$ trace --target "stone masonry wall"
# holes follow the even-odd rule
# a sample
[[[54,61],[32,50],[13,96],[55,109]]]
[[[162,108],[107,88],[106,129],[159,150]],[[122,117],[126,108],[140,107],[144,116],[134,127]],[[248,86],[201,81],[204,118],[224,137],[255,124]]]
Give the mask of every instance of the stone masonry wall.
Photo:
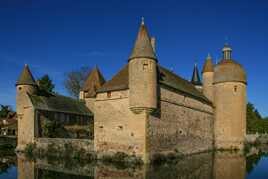
[[[77,151],[82,150],[88,153],[90,153],[94,151],[94,147],[93,140],[83,139],[73,139],[55,138],[35,138],[35,143],[37,148],[39,149],[48,150],[49,146],[51,146],[58,151],[65,151],[66,144],[70,146]]]
[[[160,92],[161,96],[160,105],[160,109],[159,113],[149,116],[149,123],[148,130],[149,134],[148,147],[151,154],[155,153],[176,151],[180,152],[184,154],[194,153],[207,150],[212,149],[213,145],[213,109],[211,106],[189,97],[184,96],[161,87]]]
[[[146,115],[144,112],[137,114],[133,113],[129,108],[129,98],[128,100],[129,90],[125,90],[123,91],[115,91],[108,95],[106,93],[102,93],[98,94],[95,105],[94,124],[94,143],[96,152],[107,153],[124,152],[128,154],[134,154],[141,157],[145,159],[146,148],[145,143],[145,129]]]

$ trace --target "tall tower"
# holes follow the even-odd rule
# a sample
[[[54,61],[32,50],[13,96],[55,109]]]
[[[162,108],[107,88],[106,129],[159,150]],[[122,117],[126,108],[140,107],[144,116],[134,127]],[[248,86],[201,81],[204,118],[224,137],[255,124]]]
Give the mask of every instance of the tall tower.
[[[206,59],[205,63],[203,67],[202,73],[203,81],[203,94],[212,102],[214,101],[213,88],[214,69],[214,66],[210,55],[209,53]]]
[[[16,109],[18,117],[18,144],[17,148],[18,150],[23,149],[27,143],[29,143],[33,142],[34,136],[34,110],[31,105],[28,95],[32,95],[36,93],[37,89],[37,86],[30,70],[28,66],[29,65],[25,65],[23,70],[19,78],[16,83]]]
[[[157,108],[157,59],[153,48],[146,28],[143,20],[142,20],[134,47],[131,54],[129,58],[129,66],[128,64],[129,72],[129,107],[133,112],[138,113],[144,110],[151,112]]]
[[[198,68],[196,63],[194,66],[194,68],[192,77],[191,82],[196,88],[197,89],[200,91],[202,91],[202,83],[200,78]]]
[[[246,106],[247,102],[246,91],[246,87],[247,83],[246,74],[242,66],[233,60],[231,56],[232,50],[229,45],[225,44],[224,48],[222,49],[223,55],[223,59],[215,66],[214,71],[214,93],[215,115],[214,131],[215,139],[215,147],[218,148],[232,149],[233,148],[239,149],[243,149],[244,145],[245,138],[246,132]]]

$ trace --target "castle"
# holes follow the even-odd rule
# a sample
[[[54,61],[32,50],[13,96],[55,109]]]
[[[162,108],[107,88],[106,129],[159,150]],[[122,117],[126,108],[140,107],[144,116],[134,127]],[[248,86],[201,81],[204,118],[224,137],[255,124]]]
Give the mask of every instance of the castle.
[[[151,38],[143,21],[142,22],[133,49],[128,59],[128,63],[110,80],[106,82],[98,68],[94,68],[89,75],[80,93],[80,100],[75,100],[56,94],[52,94],[40,91],[27,65],[16,84],[17,92],[18,138],[17,150],[23,150],[28,143],[41,142],[40,138],[47,137],[42,129],[44,125],[43,121],[49,119],[60,121],[68,127],[77,124],[79,129],[84,129],[89,123],[94,121],[94,138],[92,143],[94,151],[100,155],[107,153],[123,152],[132,155],[140,156],[144,161],[149,161],[152,156],[157,153],[179,152],[185,154],[196,153],[213,149],[243,149],[246,132],[246,89],[247,83],[246,74],[242,66],[233,60],[231,55],[232,49],[226,44],[222,50],[223,56],[221,61],[214,65],[209,55],[206,60],[203,67],[201,82],[196,65],[194,69],[192,80],[188,81],[182,78],[173,72],[161,66],[156,55],[155,38]],[[68,135],[67,139],[78,138],[89,139],[87,135]],[[54,138],[66,138],[59,133]]]

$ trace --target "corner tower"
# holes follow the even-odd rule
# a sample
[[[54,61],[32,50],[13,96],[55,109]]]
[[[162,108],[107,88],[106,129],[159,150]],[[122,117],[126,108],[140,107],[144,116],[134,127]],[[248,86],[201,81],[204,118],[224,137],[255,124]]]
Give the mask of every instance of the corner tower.
[[[19,78],[16,83],[16,109],[18,117],[18,141],[17,150],[23,150],[26,144],[31,143],[33,142],[34,138],[34,124],[35,126],[34,117],[34,110],[32,106],[29,98],[28,95],[32,95],[36,93],[37,91],[37,86],[28,65],[25,65],[23,70]]]
[[[128,65],[129,71],[129,107],[134,113],[138,113],[144,110],[151,112],[157,108],[157,59],[153,48],[151,44],[150,38],[144,23],[143,18],[141,23],[135,44],[131,54],[129,57]]]
[[[203,94],[212,102],[214,101],[213,86],[214,70],[214,66],[210,55],[209,53],[206,59],[205,63],[203,67],[202,73],[203,81]]]
[[[224,48],[222,49],[223,55],[223,59],[215,66],[214,71],[214,93],[215,115],[214,131],[215,139],[215,147],[219,149],[219,148],[232,149],[243,149],[244,145],[245,138],[246,132],[246,106],[247,102],[246,91],[246,87],[247,83],[246,74],[242,66],[233,60],[231,56],[232,50],[229,45],[225,44]]]

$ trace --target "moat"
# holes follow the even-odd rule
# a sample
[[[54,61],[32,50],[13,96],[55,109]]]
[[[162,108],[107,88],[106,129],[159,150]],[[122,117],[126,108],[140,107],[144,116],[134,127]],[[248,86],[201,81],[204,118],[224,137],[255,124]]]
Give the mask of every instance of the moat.
[[[90,163],[77,160],[56,160],[53,158],[33,159],[29,159],[23,155],[17,155],[11,151],[1,151],[0,156],[0,179],[38,179],[69,178],[73,179],[80,178],[93,178],[97,179],[102,178],[116,179],[120,178],[129,179],[176,179],[180,178],[195,179],[199,178],[204,179],[229,179],[233,178],[238,179],[260,179],[268,178],[267,165],[268,167],[268,155],[262,152],[257,152],[253,154],[246,156],[233,152],[202,153],[182,158],[182,159],[168,163],[155,165],[145,165],[134,167],[130,167],[117,164],[94,162]]]

